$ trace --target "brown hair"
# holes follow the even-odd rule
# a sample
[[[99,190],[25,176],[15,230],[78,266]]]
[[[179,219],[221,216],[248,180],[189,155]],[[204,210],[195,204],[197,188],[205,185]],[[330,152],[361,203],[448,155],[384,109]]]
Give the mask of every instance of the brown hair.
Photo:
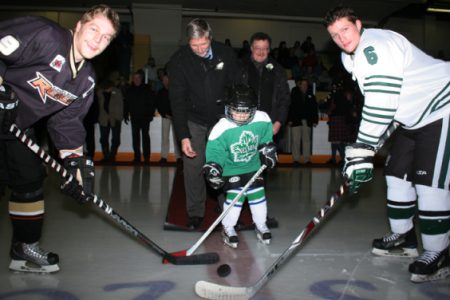
[[[104,4],[100,4],[92,7],[83,14],[80,20],[81,24],[87,23],[88,22],[92,20],[96,15],[100,14],[107,18],[112,24],[117,34],[118,30],[119,32],[120,24],[119,14],[110,7]]]
[[[331,25],[336,21],[339,19],[343,18],[347,18],[350,22],[355,23],[359,18],[356,14],[354,10],[348,7],[344,6],[337,6],[327,12],[324,18],[324,25],[327,27]]]

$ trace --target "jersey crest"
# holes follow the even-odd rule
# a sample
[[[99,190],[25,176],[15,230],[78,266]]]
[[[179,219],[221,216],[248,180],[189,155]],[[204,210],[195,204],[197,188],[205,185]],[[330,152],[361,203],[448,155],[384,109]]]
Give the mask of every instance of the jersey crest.
[[[70,104],[79,97],[54,85],[44,76],[40,72],[36,72],[36,76],[34,79],[27,81],[33,88],[37,90],[40,97],[45,104],[48,97],[52,100],[56,101],[66,106],[70,105]]]
[[[66,61],[64,57],[62,55],[58,54],[52,61],[50,64],[50,68],[51,67],[56,70],[56,71],[61,72],[61,70],[63,66]]]
[[[230,148],[232,155],[233,153],[233,158],[234,162],[249,162],[257,152],[257,148],[259,143],[259,139],[258,136],[249,131],[244,130],[241,134],[237,143],[231,144]]]

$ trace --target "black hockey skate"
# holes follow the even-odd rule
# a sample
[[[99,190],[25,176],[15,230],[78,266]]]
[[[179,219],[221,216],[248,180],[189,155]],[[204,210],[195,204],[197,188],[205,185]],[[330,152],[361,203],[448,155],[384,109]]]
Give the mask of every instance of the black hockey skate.
[[[426,251],[416,259],[413,263],[409,265],[409,271],[411,274],[410,280],[415,283],[419,283],[444,279],[450,275],[450,264],[449,247],[440,252],[430,251]]]
[[[255,225],[255,229],[258,240],[262,242],[264,244],[269,245],[271,241],[272,236],[270,231],[266,224],[264,223],[265,224],[261,224]]]
[[[234,228],[235,227],[223,227],[222,234],[224,243],[229,246],[233,248],[237,248],[239,241],[237,234]]]
[[[372,253],[376,255],[383,256],[408,257],[418,257],[417,244],[417,240],[414,228],[411,229],[411,230],[403,234],[395,233],[390,233],[379,239],[374,239],[372,245]]]
[[[29,244],[18,242],[13,242],[10,252],[11,260],[9,267],[10,270],[23,272],[46,273],[51,273],[59,271],[59,265],[58,267],[59,257],[57,254],[49,252],[44,250],[39,247],[39,242]]]

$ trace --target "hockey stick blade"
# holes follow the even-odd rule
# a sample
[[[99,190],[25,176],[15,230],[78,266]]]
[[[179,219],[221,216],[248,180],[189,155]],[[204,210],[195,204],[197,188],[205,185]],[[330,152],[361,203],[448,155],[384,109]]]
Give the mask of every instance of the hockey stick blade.
[[[214,300],[247,300],[252,296],[248,294],[248,288],[244,287],[234,287],[221,285],[205,281],[198,281],[195,285],[195,290],[196,294],[203,298]]]
[[[175,265],[195,265],[210,264],[214,264],[218,262],[220,258],[218,254],[216,253],[207,253],[199,254],[188,256],[175,256],[168,253],[163,259],[163,261],[167,261]]]
[[[178,257],[171,255],[146,236],[116,212],[112,209],[113,208],[98,196],[94,194],[93,196],[92,203],[98,207],[109,216],[126,231],[142,242],[157,254],[171,263],[177,265],[187,265],[210,264],[216,263],[219,259],[218,253],[208,253],[187,257]],[[65,180],[73,180],[72,175],[58,162],[24,133],[14,124],[12,124],[9,130],[15,137],[45,162],[45,163]]]

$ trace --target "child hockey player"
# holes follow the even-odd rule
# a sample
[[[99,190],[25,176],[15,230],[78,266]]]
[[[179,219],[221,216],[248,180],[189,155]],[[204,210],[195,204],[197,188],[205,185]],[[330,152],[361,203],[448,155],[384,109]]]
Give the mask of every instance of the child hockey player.
[[[218,123],[214,126],[209,136],[206,149],[206,163],[202,169],[211,188],[218,189],[223,187],[226,192],[226,198],[223,209],[226,210],[235,197],[258,170],[263,163],[269,168],[273,168],[277,160],[276,146],[272,141],[272,124],[268,115],[264,112],[256,110],[256,96],[252,89],[245,85],[235,85],[228,90],[228,96],[225,106],[225,117],[220,119]],[[259,177],[255,182],[222,220],[224,242],[232,248],[237,248],[239,240],[234,228],[239,218],[243,203],[247,197],[251,211],[257,237],[263,243],[270,244],[271,238],[271,233],[266,224],[267,208],[263,178]]]

